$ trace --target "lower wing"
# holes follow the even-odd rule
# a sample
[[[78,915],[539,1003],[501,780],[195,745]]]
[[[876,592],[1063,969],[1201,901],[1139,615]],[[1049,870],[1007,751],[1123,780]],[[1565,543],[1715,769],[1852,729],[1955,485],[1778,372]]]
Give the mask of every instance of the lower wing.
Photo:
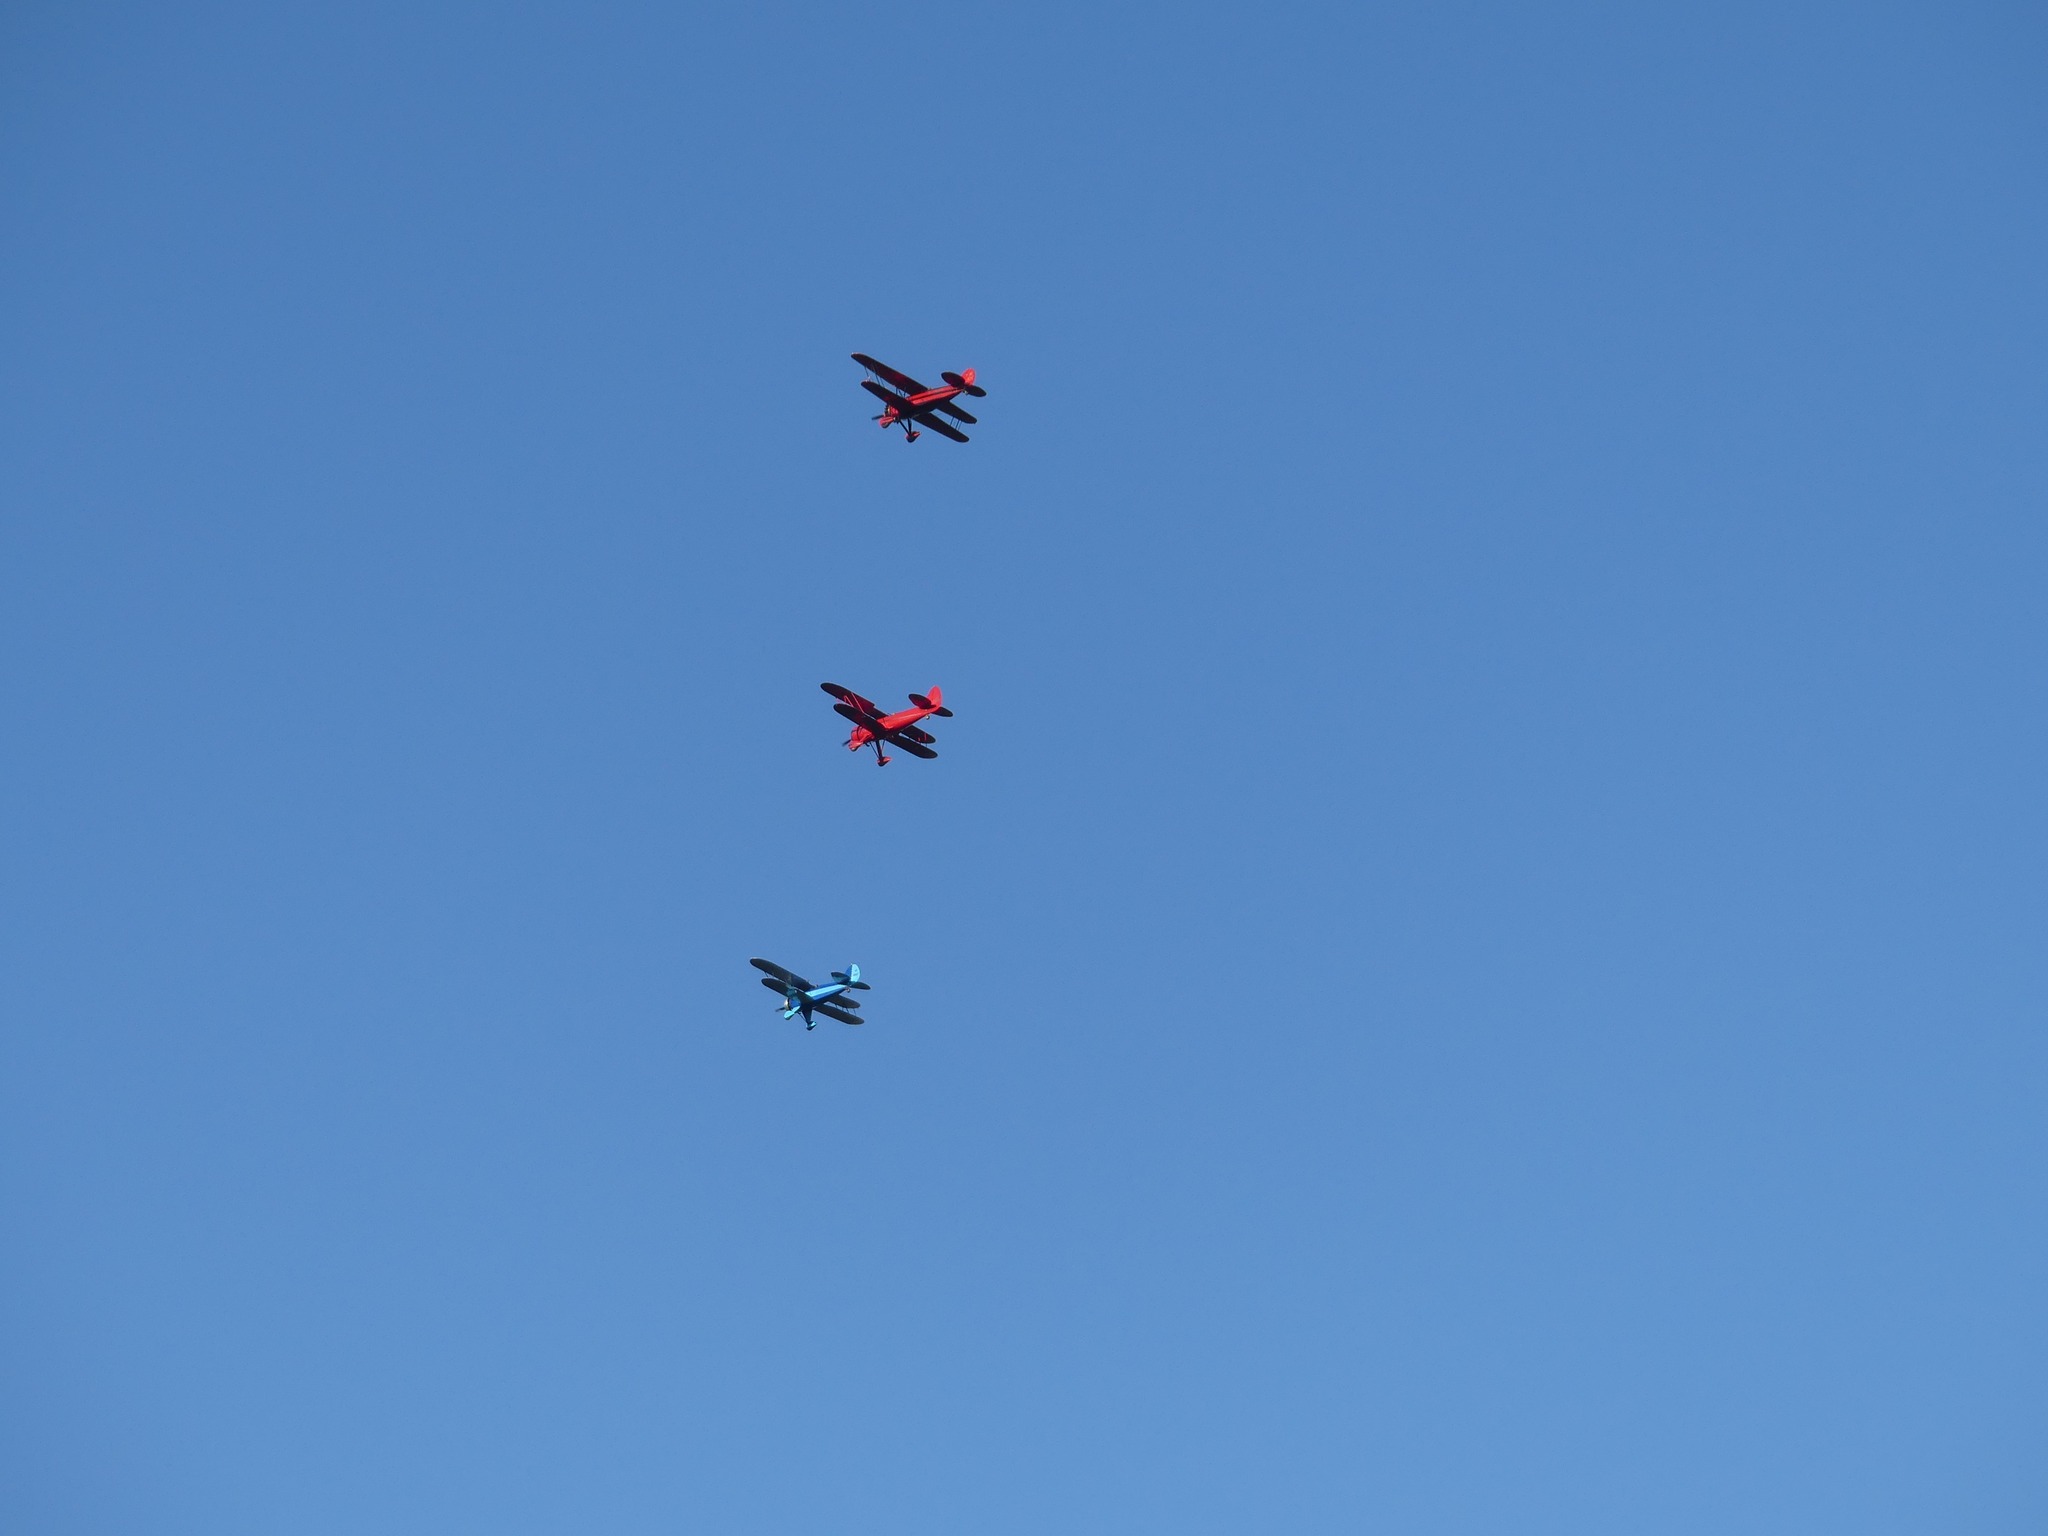
[[[816,1013],[849,1025],[858,1025],[864,1023],[863,1019],[831,1003],[821,1002],[813,1005]]]
[[[928,427],[942,435],[964,444],[969,441],[966,435],[939,418],[935,410],[928,410],[915,418],[919,427]]]
[[[936,752],[918,742],[899,734],[891,734],[886,738],[890,743],[915,756],[926,759],[936,759]]]
[[[901,412],[907,412],[909,408],[907,400],[871,380],[862,380],[862,387],[889,406],[893,406]]]

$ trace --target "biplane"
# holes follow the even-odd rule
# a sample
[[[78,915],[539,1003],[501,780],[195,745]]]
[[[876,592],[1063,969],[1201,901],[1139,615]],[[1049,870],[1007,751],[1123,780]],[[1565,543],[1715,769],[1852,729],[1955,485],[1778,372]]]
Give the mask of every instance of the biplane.
[[[937,755],[932,748],[936,738],[915,724],[928,716],[951,718],[954,713],[943,705],[941,688],[934,686],[927,695],[909,694],[913,708],[885,715],[875,704],[839,684],[821,683],[821,689],[837,700],[832,709],[851,722],[853,727],[845,746],[853,752],[872,746],[879,767],[892,760],[882,751],[885,741],[921,758],[932,759]]]
[[[980,398],[987,392],[975,384],[975,371],[970,369],[961,374],[942,372],[943,387],[928,388],[914,379],[866,355],[855,353],[851,357],[873,376],[862,381],[862,387],[884,403],[884,410],[874,418],[884,430],[901,425],[909,443],[918,439],[920,427],[928,427],[955,441],[968,442],[967,436],[942,418],[941,414],[972,426],[978,419],[952,402],[962,394]]]
[[[820,988],[766,959],[754,958],[749,962],[764,973],[762,984],[780,994],[786,1000],[781,1015],[785,1020],[801,1015],[808,1029],[816,1029],[815,1013],[849,1025],[861,1025],[864,1021],[858,1014],[859,1002],[847,995],[852,990],[870,990],[869,985],[861,981],[858,964],[851,964],[845,972],[832,971],[832,982]]]

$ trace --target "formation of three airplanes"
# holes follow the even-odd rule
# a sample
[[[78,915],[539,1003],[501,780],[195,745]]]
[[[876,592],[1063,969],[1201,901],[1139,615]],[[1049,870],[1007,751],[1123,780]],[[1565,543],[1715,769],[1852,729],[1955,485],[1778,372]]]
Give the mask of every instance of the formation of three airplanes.
[[[869,372],[861,385],[884,404],[875,419],[884,430],[901,426],[907,442],[914,442],[926,427],[961,443],[969,440],[952,422],[974,425],[977,419],[955,403],[959,396],[983,397],[987,392],[975,384],[975,371],[941,373],[944,385],[932,389],[862,353],[852,358]],[[892,760],[884,751],[885,743],[920,758],[935,758],[934,737],[917,724],[928,717],[951,717],[939,687],[933,685],[928,694],[910,694],[911,708],[885,714],[878,706],[842,685],[826,682],[820,686],[837,701],[831,707],[853,725],[845,746],[855,752],[872,747],[879,767]],[[856,963],[830,973],[832,980],[821,987],[769,960],[754,957],[750,963],[764,973],[761,983],[783,998],[782,1018],[802,1017],[807,1029],[815,1029],[818,1014],[850,1026],[863,1023],[854,992],[869,990]]]

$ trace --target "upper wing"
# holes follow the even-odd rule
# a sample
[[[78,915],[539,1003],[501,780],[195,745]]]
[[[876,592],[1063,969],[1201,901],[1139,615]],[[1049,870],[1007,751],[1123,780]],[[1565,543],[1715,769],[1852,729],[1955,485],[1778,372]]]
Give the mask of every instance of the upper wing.
[[[820,1002],[813,1005],[814,1012],[850,1025],[859,1025],[863,1023],[863,1019],[828,1002]]]
[[[928,759],[933,759],[937,756],[936,752],[916,741],[910,739],[899,733],[891,733],[887,739],[893,744],[917,757]]]
[[[928,409],[916,417],[918,427],[928,427],[953,440],[964,443],[970,441],[965,435],[938,417],[935,411]]]
[[[874,374],[908,394],[923,393],[927,387],[912,378],[864,354],[854,353],[852,359]]]
[[[780,966],[761,958],[752,958],[749,963],[781,983],[794,986],[801,990],[811,990],[812,984]],[[768,985],[775,985],[776,981],[770,981]]]
[[[941,411],[966,424],[979,424],[977,418],[949,401],[942,401],[935,404],[934,409]]]
[[[827,682],[820,685],[822,690],[856,709],[870,716],[878,716],[882,713],[875,704],[850,690],[836,684]],[[836,707],[843,715],[846,710]]]

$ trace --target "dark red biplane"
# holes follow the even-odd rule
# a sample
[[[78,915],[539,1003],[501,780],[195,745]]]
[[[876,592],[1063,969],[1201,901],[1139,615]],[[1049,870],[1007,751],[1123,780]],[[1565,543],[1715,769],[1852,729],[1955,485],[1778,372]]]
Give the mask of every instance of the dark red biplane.
[[[835,683],[823,683],[820,688],[838,700],[832,708],[854,725],[846,745],[853,752],[872,745],[879,767],[892,760],[881,750],[885,741],[921,758],[935,758],[934,737],[917,726],[916,722],[929,716],[950,718],[954,712],[943,706],[941,690],[935,685],[927,695],[910,694],[912,709],[884,715],[874,703]]]
[[[851,356],[874,377],[862,381],[862,387],[884,403],[884,411],[875,418],[884,430],[901,425],[909,442],[920,436],[919,426],[926,426],[961,443],[969,441],[965,434],[940,418],[940,412],[966,424],[976,424],[977,418],[952,403],[959,394],[982,398],[987,392],[975,384],[975,371],[970,369],[961,374],[943,372],[944,387],[930,389],[908,376],[859,352]]]

